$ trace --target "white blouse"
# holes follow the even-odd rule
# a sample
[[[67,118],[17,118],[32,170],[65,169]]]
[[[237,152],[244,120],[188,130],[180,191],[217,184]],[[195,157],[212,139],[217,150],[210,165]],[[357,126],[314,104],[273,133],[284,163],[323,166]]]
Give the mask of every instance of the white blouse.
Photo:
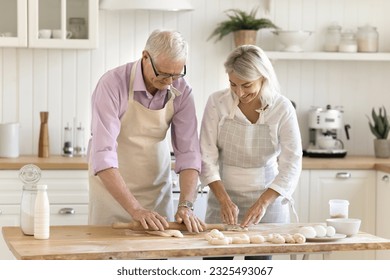
[[[275,163],[275,156],[278,164],[278,174],[268,187],[273,189],[288,200],[292,199],[291,197],[297,185],[301,171],[302,165],[302,145],[300,132],[296,112],[290,100],[278,93],[273,101],[266,109],[259,111],[260,115],[257,123],[268,125],[270,129],[271,139],[273,145],[275,149],[275,153],[270,157],[269,162]],[[209,98],[203,116],[200,134],[200,140],[202,159],[202,169],[200,178],[202,185],[206,186],[210,183],[221,179],[219,169],[219,157],[218,136],[222,126],[229,114],[235,109],[234,120],[250,125],[250,122],[238,107],[238,99],[234,93],[229,89],[225,89],[214,93]],[[244,181],[251,180],[246,175]]]

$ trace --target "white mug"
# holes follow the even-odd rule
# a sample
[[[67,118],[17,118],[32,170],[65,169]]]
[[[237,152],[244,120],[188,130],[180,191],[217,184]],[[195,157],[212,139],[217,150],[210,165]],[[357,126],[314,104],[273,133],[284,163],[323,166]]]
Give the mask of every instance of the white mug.
[[[38,36],[38,37],[43,39],[47,39],[51,38],[52,32],[50,29],[41,29],[40,31],[39,29]]]
[[[54,29],[56,30],[52,30],[52,37],[56,39],[61,39],[62,37],[62,30],[60,29]],[[66,33],[66,37],[67,39],[71,38],[72,34],[72,32],[68,31]]]

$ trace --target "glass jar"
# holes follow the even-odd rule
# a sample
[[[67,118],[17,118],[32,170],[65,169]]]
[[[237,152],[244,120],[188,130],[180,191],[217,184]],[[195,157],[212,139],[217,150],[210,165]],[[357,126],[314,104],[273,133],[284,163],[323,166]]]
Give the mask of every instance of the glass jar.
[[[337,25],[338,24],[333,24],[327,28],[326,36],[325,39],[324,50],[330,52],[336,52],[339,50],[339,46],[341,37],[341,26]]]
[[[39,167],[33,164],[29,164],[24,166],[20,169],[19,177],[24,184],[23,189],[20,207],[20,225],[22,232],[26,235],[34,235],[34,219],[35,203],[37,192],[37,188],[36,183],[40,180],[41,176],[41,171]]]
[[[377,52],[378,50],[378,45],[379,35],[377,31],[376,27],[371,26],[369,25],[365,25],[367,26],[359,27],[358,29],[357,36],[358,52]]]
[[[355,35],[352,31],[346,31],[342,33],[339,48],[339,52],[347,52],[352,53],[357,52],[357,43]]]
[[[71,38],[74,39],[87,39],[87,35],[86,22],[84,18],[70,18],[69,21],[69,30],[71,33]]]

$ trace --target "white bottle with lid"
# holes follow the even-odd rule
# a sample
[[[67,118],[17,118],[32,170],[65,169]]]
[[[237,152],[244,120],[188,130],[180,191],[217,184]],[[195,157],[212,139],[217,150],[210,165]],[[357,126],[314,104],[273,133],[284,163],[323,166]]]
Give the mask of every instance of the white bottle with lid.
[[[48,197],[47,192],[47,185],[37,185],[37,194],[35,203],[34,220],[34,237],[37,239],[48,239],[50,235],[50,206]]]

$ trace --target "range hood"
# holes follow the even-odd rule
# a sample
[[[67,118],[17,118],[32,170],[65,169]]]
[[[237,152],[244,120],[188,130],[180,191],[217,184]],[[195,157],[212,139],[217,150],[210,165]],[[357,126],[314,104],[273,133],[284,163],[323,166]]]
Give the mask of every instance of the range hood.
[[[187,11],[194,10],[189,0],[131,0],[100,0],[100,9],[105,10],[149,10],[170,11]]]

